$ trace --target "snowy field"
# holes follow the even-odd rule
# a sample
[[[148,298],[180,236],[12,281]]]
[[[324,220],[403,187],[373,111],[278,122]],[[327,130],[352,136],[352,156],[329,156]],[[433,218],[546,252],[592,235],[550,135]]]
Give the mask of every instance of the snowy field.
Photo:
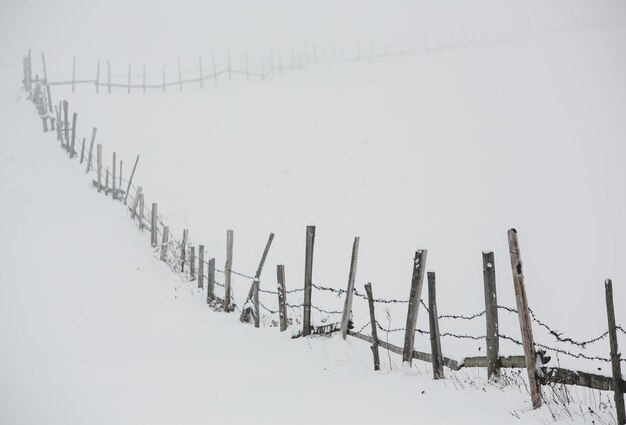
[[[132,4],[117,22],[119,34],[112,39],[99,36],[105,29],[99,16],[113,16],[119,6],[58,3],[75,9],[75,27],[59,28],[54,37],[43,37],[49,24],[22,4],[3,4],[0,32],[16,42],[1,45],[2,109],[11,120],[2,130],[0,186],[4,244],[0,304],[0,423],[200,423],[212,418],[232,423],[350,422],[365,423],[412,417],[437,423],[486,423],[485,411],[494,423],[551,421],[551,407],[530,413],[528,396],[515,385],[502,389],[486,382],[484,369],[451,373],[448,382],[431,382],[429,366],[417,361],[413,370],[398,370],[399,359],[382,352],[383,374],[371,374],[371,352],[363,341],[332,339],[291,340],[274,329],[255,330],[238,324],[236,318],[206,311],[202,295],[158,262],[121,207],[95,194],[80,167],[65,160],[52,134],[40,134],[40,124],[20,93],[20,60],[29,47],[47,54],[50,80],[71,78],[72,55],[77,55],[80,75],[93,75],[96,61],[110,58],[121,75],[131,60],[159,75],[161,63],[173,69],[179,56],[186,70],[215,48],[222,61],[228,48],[239,58],[249,48],[253,57],[315,44],[328,53],[331,45],[378,49],[411,45],[424,51],[387,61],[305,64],[304,69],[249,83],[243,78],[168,92],[96,94],[92,86],[53,88],[53,100],[67,99],[78,116],[78,136],[87,138],[94,125],[107,156],[114,151],[124,160],[126,177],[133,158],[141,155],[136,180],[178,237],[188,227],[193,244],[204,244],[221,269],[224,262],[226,229],[235,230],[235,270],[253,275],[268,233],[276,234],[260,287],[274,290],[276,264],[286,264],[288,290],[303,285],[305,225],[317,225],[314,283],[337,288],[346,287],[353,236],[361,236],[357,289],[372,281],[375,297],[407,299],[415,249],[428,248],[427,269],[437,272],[439,313],[471,314],[484,310],[481,251],[495,250],[499,304],[515,306],[505,231],[514,226],[519,231],[530,305],[538,317],[573,339],[586,340],[606,331],[603,279],[613,278],[618,322],[626,326],[623,265],[626,206],[624,159],[626,155],[626,9],[623,2],[576,2],[481,2],[491,13],[457,5],[457,10],[428,2],[383,7],[376,2],[347,2],[337,9],[274,2],[275,10],[237,4],[221,10],[225,18],[191,16],[197,3],[180,8],[158,3],[140,37],[130,37],[144,4]],[[585,409],[601,410],[601,402],[610,395],[578,389],[575,397],[586,414],[559,413],[561,419],[581,423],[609,421],[610,409],[596,418]],[[458,359],[484,353],[484,342],[443,338],[444,355]],[[610,364],[552,355],[558,365],[610,375]],[[484,335],[484,320],[465,322],[441,320],[441,332]],[[377,310],[381,323],[392,328],[405,326],[405,305],[399,305]],[[314,293],[314,305],[339,311],[344,299]],[[501,313],[501,332],[519,339],[517,317]],[[576,352],[576,347],[560,344],[535,324],[536,341]],[[583,351],[588,356],[609,357],[606,338]],[[353,311],[357,328],[368,321],[366,306],[359,300]],[[247,292],[249,281],[236,276],[233,287],[238,303]],[[39,29],[20,36],[19,25],[28,15]],[[521,348],[502,342],[501,354],[521,354]],[[415,338],[417,350],[430,351],[428,337]],[[402,333],[379,335],[401,346]],[[303,16],[313,17],[328,30],[323,34]],[[421,311],[417,327],[428,329],[427,315]],[[70,39],[79,28],[89,29],[80,40]],[[436,49],[453,43],[468,43],[464,47]],[[267,297],[261,300],[272,309],[277,301]],[[346,25],[354,10],[362,18]],[[37,9],[54,14],[44,2]],[[215,40],[208,48],[199,38]],[[302,413],[307,405],[324,406]]]

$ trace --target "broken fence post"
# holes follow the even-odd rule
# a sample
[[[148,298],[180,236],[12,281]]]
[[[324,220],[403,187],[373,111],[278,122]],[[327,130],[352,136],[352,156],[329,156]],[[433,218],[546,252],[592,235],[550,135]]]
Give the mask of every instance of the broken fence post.
[[[261,275],[266,259],[274,237],[274,233],[270,233],[269,237],[263,252],[259,265],[257,269],[247,297],[244,303],[243,302],[242,312],[240,316],[240,321],[247,322],[247,318],[246,305],[249,300],[253,300],[254,312],[254,323],[257,328],[260,326],[260,316],[258,295]]]
[[[134,164],[133,168],[128,184],[124,201],[124,204],[126,204],[128,196],[132,183],[132,182],[136,169],[139,159],[139,155],[138,155]]]

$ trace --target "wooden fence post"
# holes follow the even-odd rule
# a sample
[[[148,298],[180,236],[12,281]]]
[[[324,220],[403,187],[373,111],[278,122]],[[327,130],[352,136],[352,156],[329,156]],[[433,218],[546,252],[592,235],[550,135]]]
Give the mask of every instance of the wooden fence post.
[[[107,88],[109,95],[111,92],[111,75],[110,60],[107,60]]]
[[[605,291],[608,325],[608,330],[610,341],[611,360],[614,392],[614,399],[616,408],[617,422],[620,425],[626,424],[626,416],[623,393],[621,367],[621,356],[618,348],[613,297],[612,282],[610,278],[605,281]]]
[[[533,409],[537,409],[542,405],[540,384],[537,378],[536,357],[531,321],[529,313],[528,304],[525,288],[523,272],[517,235],[517,231],[511,228],[508,232],[508,239],[510,256],[518,314],[526,364],[529,381],[530,392]]]
[[[52,111],[52,102],[50,94],[50,87],[48,78],[46,62],[45,57],[45,55],[42,51],[41,55],[43,71],[44,84],[46,88],[47,96],[47,103],[46,107],[51,113]],[[53,128],[51,129],[54,129],[54,124],[52,123]]]
[[[109,175],[109,168],[107,167],[105,167],[105,178],[104,191],[106,197],[108,194]]]
[[[285,266],[283,265],[277,265],[277,279],[278,283],[277,288],[278,295],[279,313],[280,331],[282,332],[286,330],[288,321],[287,315],[286,300]]]
[[[117,198],[116,189],[116,183],[117,173],[116,175],[117,165],[116,154],[117,153],[113,152],[112,159],[112,199],[116,199]],[[156,243],[152,245],[156,247]]]
[[[484,291],[486,319],[486,343],[487,365],[487,371],[488,379],[500,377],[499,346],[498,313],[495,269],[494,252],[482,252],[483,264],[483,269]]]
[[[313,260],[315,233],[315,226],[307,226],[306,231],[305,271],[304,282],[304,301],[303,324],[303,330],[302,335],[306,336],[310,335],[311,329],[311,313],[312,291],[312,282]]]
[[[142,191],[139,195],[139,210],[140,208],[139,217],[139,228],[142,232],[144,228],[144,211],[145,207],[144,194]]]
[[[75,111],[73,114],[72,121],[71,142],[70,154],[70,158],[76,156],[75,146],[76,126],[77,118],[77,114]]]
[[[81,151],[80,164],[82,164],[84,160],[85,146],[86,139],[84,138],[83,137],[82,142]]]
[[[68,102],[64,100],[62,106],[63,104],[64,124],[64,133],[65,147],[66,151],[70,152],[69,147],[69,127],[68,110],[69,106]]]
[[[199,245],[198,248],[198,288],[201,289],[203,288],[204,276],[204,245]]]
[[[215,258],[211,258],[208,263],[207,280],[207,303],[211,303],[215,298],[214,292],[215,280]]]
[[[97,184],[98,192],[101,192],[102,186],[102,144],[98,144],[97,147]]]
[[[87,174],[90,170],[91,172],[92,160],[93,148],[97,131],[97,127],[93,127],[89,150],[88,154],[86,172]]]
[[[167,261],[167,249],[169,241],[169,228],[168,226],[164,226],[161,245],[161,252],[160,257],[161,261]]]
[[[138,155],[134,164],[128,184],[124,201],[125,206],[126,205],[127,199],[132,183],[132,182],[136,169],[139,159],[139,155]]]
[[[353,296],[354,294],[354,288],[357,265],[358,252],[360,237],[355,237],[353,244],[351,260],[348,283],[341,324],[341,334],[344,340],[346,339],[348,332],[349,324],[351,317]]]
[[[181,249],[181,272],[184,272],[184,268],[186,257],[186,247],[188,240],[188,229],[184,229],[183,232],[183,236],[180,249]]]
[[[371,283],[365,284],[365,289],[368,299],[371,328],[372,343],[371,348],[373,354],[374,364],[374,370],[376,371],[380,370],[380,362],[378,345],[377,328],[377,322],[375,316],[375,311]]]
[[[190,246],[190,256],[189,260],[190,264],[190,280],[193,281],[196,279],[196,273],[195,260],[196,262],[195,246]]]
[[[225,288],[224,311],[227,312],[232,311],[231,294],[232,265],[233,261],[233,230],[227,230],[227,245],[226,252],[225,275]]]
[[[430,340],[431,344],[431,359],[433,370],[433,377],[435,380],[439,379],[443,379],[444,375],[443,364],[443,357],[440,338],[436,300],[436,277],[434,272],[427,272],[428,285],[429,317]]]
[[[212,49],[211,53],[212,63],[214,75],[214,79],[216,86],[218,82],[217,69],[214,52]]]
[[[408,310],[407,315],[406,327],[403,352],[403,363],[408,363],[409,367],[413,364],[412,363],[416,325],[423,283],[425,264],[427,256],[427,250],[416,251],[413,263],[413,268]]]
[[[156,203],[152,203],[151,218],[151,246],[155,248],[158,244],[158,235],[157,231],[158,227],[158,204]]]
[[[261,273],[274,237],[274,233],[271,233],[265,247],[248,295],[243,305],[239,321],[246,322],[247,316],[245,307],[248,300],[253,300],[254,310],[254,324],[257,329],[260,325],[260,320],[259,301],[258,297]]]
[[[139,205],[140,201],[140,196],[142,192],[142,187],[137,187],[135,196],[133,201],[133,205],[131,211],[131,217],[134,221],[137,215],[137,209]]]
[[[118,187],[121,193],[122,189],[122,180],[123,182],[122,176],[123,166],[123,162],[124,161],[120,160],[119,173],[119,182]],[[121,195],[123,193],[122,191]]]

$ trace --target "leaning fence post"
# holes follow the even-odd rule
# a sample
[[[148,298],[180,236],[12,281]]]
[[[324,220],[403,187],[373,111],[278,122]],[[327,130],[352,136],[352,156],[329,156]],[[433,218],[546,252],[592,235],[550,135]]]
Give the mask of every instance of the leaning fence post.
[[[257,328],[260,326],[260,316],[258,295],[260,282],[260,277],[270,248],[274,237],[274,233],[271,233],[265,247],[258,267],[247,297],[243,304],[241,316],[239,321],[246,322],[247,316],[245,307],[247,302],[252,299],[254,308],[254,323]]]
[[[82,164],[84,160],[85,146],[86,139],[84,138],[83,137],[81,151],[80,164]]]
[[[482,252],[483,264],[484,296],[485,300],[486,332],[487,373],[489,380],[492,376],[496,378],[500,376],[499,351],[499,339],[498,316],[495,269],[494,252]]]
[[[440,338],[436,300],[436,277],[434,272],[427,272],[428,286],[429,318],[429,324],[431,348],[431,359],[433,370],[433,377],[435,380],[444,378],[443,361],[443,357]]]
[[[355,278],[357,266],[357,262],[359,243],[360,237],[355,237],[353,244],[347,291],[345,301],[341,324],[341,334],[344,340],[346,339],[348,332],[349,324],[351,317]]]
[[[126,193],[124,201],[124,204],[126,204],[127,200],[128,194],[130,190],[132,182],[136,169],[139,159],[139,155],[138,155],[134,164],[133,169],[131,173],[130,179],[129,179]]]
[[[233,251],[233,230],[228,230],[227,233],[226,264],[225,265],[225,287],[224,312],[230,312],[232,307],[231,302],[231,285],[232,273]]]
[[[368,298],[369,310],[371,329],[372,342],[371,349],[373,354],[374,364],[374,370],[376,371],[380,370],[380,362],[378,345],[377,328],[377,322],[375,317],[375,313],[373,295],[371,285],[371,283],[366,283],[365,286],[365,290]]]
[[[162,239],[161,246],[161,253],[160,257],[161,261],[166,261],[167,259],[167,248],[169,241],[169,228],[168,226],[164,226]]]
[[[619,352],[616,330],[615,315],[613,297],[612,282],[610,278],[605,281],[605,291],[608,325],[608,330],[610,342],[614,395],[617,417],[617,423],[621,425],[626,423],[626,416],[623,393],[621,367],[621,355]]]
[[[277,265],[277,279],[278,283],[277,287],[278,297],[279,310],[280,332],[287,330],[287,321],[288,323],[286,304],[286,292],[285,273],[285,269],[284,265]]]
[[[204,245],[199,245],[198,248],[198,288],[201,289],[203,288],[204,276]]]
[[[407,363],[410,367],[412,364],[414,342],[417,319],[418,311],[422,290],[425,265],[427,254],[427,250],[416,251],[413,263],[413,268],[406,325],[403,353],[403,363]]]
[[[90,170],[91,172],[92,158],[93,148],[97,131],[97,128],[93,127],[89,150],[88,154],[86,172],[87,174]]]
[[[313,259],[315,232],[315,226],[307,226],[306,233],[305,269],[304,288],[304,301],[303,324],[303,330],[302,335],[306,336],[310,335],[311,327],[311,315],[312,281]]]
[[[97,184],[98,192],[101,192],[102,186],[102,179],[101,181],[102,175],[102,144],[98,144],[97,147]]]
[[[158,227],[158,204],[156,203],[152,203],[151,218],[151,246],[155,248],[158,244],[157,225]]]
[[[137,210],[140,200],[140,195],[142,192],[142,187],[137,187],[135,196],[133,201],[133,205],[131,211],[131,217],[133,220],[135,219],[137,214]]]
[[[207,280],[207,304],[211,303],[215,298],[214,292],[215,280],[215,258],[211,258],[208,263]]]
[[[542,404],[541,397],[541,389],[539,381],[537,378],[536,357],[532,328],[524,282],[522,264],[516,230],[511,228],[508,232],[508,239],[510,256],[518,314],[526,364],[529,381],[530,392],[533,409],[539,408]]]

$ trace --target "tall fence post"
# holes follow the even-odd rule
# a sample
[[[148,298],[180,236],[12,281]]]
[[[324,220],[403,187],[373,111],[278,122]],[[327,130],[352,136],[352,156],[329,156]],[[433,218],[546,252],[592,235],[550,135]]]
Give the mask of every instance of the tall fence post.
[[[354,288],[357,265],[358,252],[360,237],[355,237],[353,244],[350,267],[348,283],[341,324],[341,334],[344,340],[347,337],[349,325],[351,317]]]
[[[155,248],[158,244],[158,235],[157,231],[158,221],[158,204],[156,203],[152,203],[151,218],[151,246]]]
[[[258,267],[255,274],[249,293],[243,305],[240,317],[240,321],[247,322],[246,304],[249,300],[253,300],[253,306],[254,324],[257,329],[260,325],[260,320],[259,301],[258,297],[260,282],[260,277],[270,248],[275,235],[271,232],[265,247]]]
[[[537,409],[542,405],[541,396],[541,389],[539,381],[537,378],[536,359],[536,355],[530,315],[529,316],[528,302],[525,289],[524,278],[516,229],[510,229],[508,232],[508,239],[510,256],[518,314],[526,364],[529,381],[530,392],[533,409]]]
[[[605,281],[605,292],[609,335],[611,356],[614,396],[618,424],[622,425],[626,423],[626,416],[623,393],[621,367],[621,356],[619,352],[616,329],[615,316],[613,297],[612,282],[610,278]]]
[[[180,249],[181,249],[181,272],[184,272],[184,267],[186,259],[186,247],[188,240],[188,229],[184,229],[183,232],[183,236]]]
[[[97,184],[98,192],[101,192],[102,188],[102,144],[98,144],[97,147]]]
[[[203,288],[204,276],[204,245],[199,245],[198,248],[198,288],[201,289]]]
[[[433,370],[433,377],[435,380],[439,379],[443,379],[444,375],[443,364],[443,357],[440,338],[437,307],[436,302],[436,276],[434,272],[427,272],[428,288],[429,321],[431,349],[431,359]]]
[[[124,204],[126,204],[128,196],[129,193],[131,188],[132,182],[137,166],[139,159],[139,155],[138,155],[135,161],[128,184],[124,201]]]
[[[303,324],[303,330],[302,335],[306,336],[310,335],[311,329],[311,313],[312,291],[312,281],[313,259],[315,232],[315,226],[307,226],[306,233],[305,269],[304,284],[304,301]]]
[[[207,280],[207,304],[211,303],[215,298],[214,292],[215,282],[215,258],[211,258],[208,263]]]
[[[90,170],[91,172],[92,160],[93,148],[96,136],[97,131],[97,127],[93,127],[89,150],[88,154],[86,172],[87,174]]]
[[[169,228],[168,226],[164,226],[162,240],[161,245],[161,249],[160,260],[163,261],[167,261],[167,249],[169,241]]]
[[[190,264],[190,280],[192,281],[196,279],[196,269],[195,265],[196,259],[195,247],[194,246],[190,246],[190,256],[189,260]]]
[[[376,371],[380,370],[380,362],[378,345],[377,328],[377,322],[375,316],[374,302],[372,290],[371,283],[365,284],[365,289],[367,296],[368,300],[369,310],[371,329],[372,342],[371,349],[373,354],[374,364],[374,370]]]
[[[418,312],[421,296],[425,266],[427,255],[427,250],[417,250],[413,262],[413,268],[407,315],[403,354],[403,363],[408,363],[409,367],[412,365],[414,342],[417,319]]]
[[[486,343],[487,365],[487,371],[488,379],[500,377],[499,346],[499,338],[498,315],[495,267],[494,256],[494,252],[482,252],[483,266],[483,272],[486,326]]]
[[[286,300],[286,293],[285,270],[285,265],[277,265],[277,280],[278,282],[277,287],[278,297],[279,311],[279,315],[280,331],[282,332],[286,330],[288,321],[287,315]]]
[[[76,156],[75,145],[76,129],[77,117],[77,113],[75,112],[73,113],[72,122],[71,141],[70,156],[71,158],[75,156]]]
[[[232,290],[231,287],[233,255],[233,230],[227,230],[226,264],[225,262],[225,288],[224,311],[227,312],[232,311],[231,294]]]

